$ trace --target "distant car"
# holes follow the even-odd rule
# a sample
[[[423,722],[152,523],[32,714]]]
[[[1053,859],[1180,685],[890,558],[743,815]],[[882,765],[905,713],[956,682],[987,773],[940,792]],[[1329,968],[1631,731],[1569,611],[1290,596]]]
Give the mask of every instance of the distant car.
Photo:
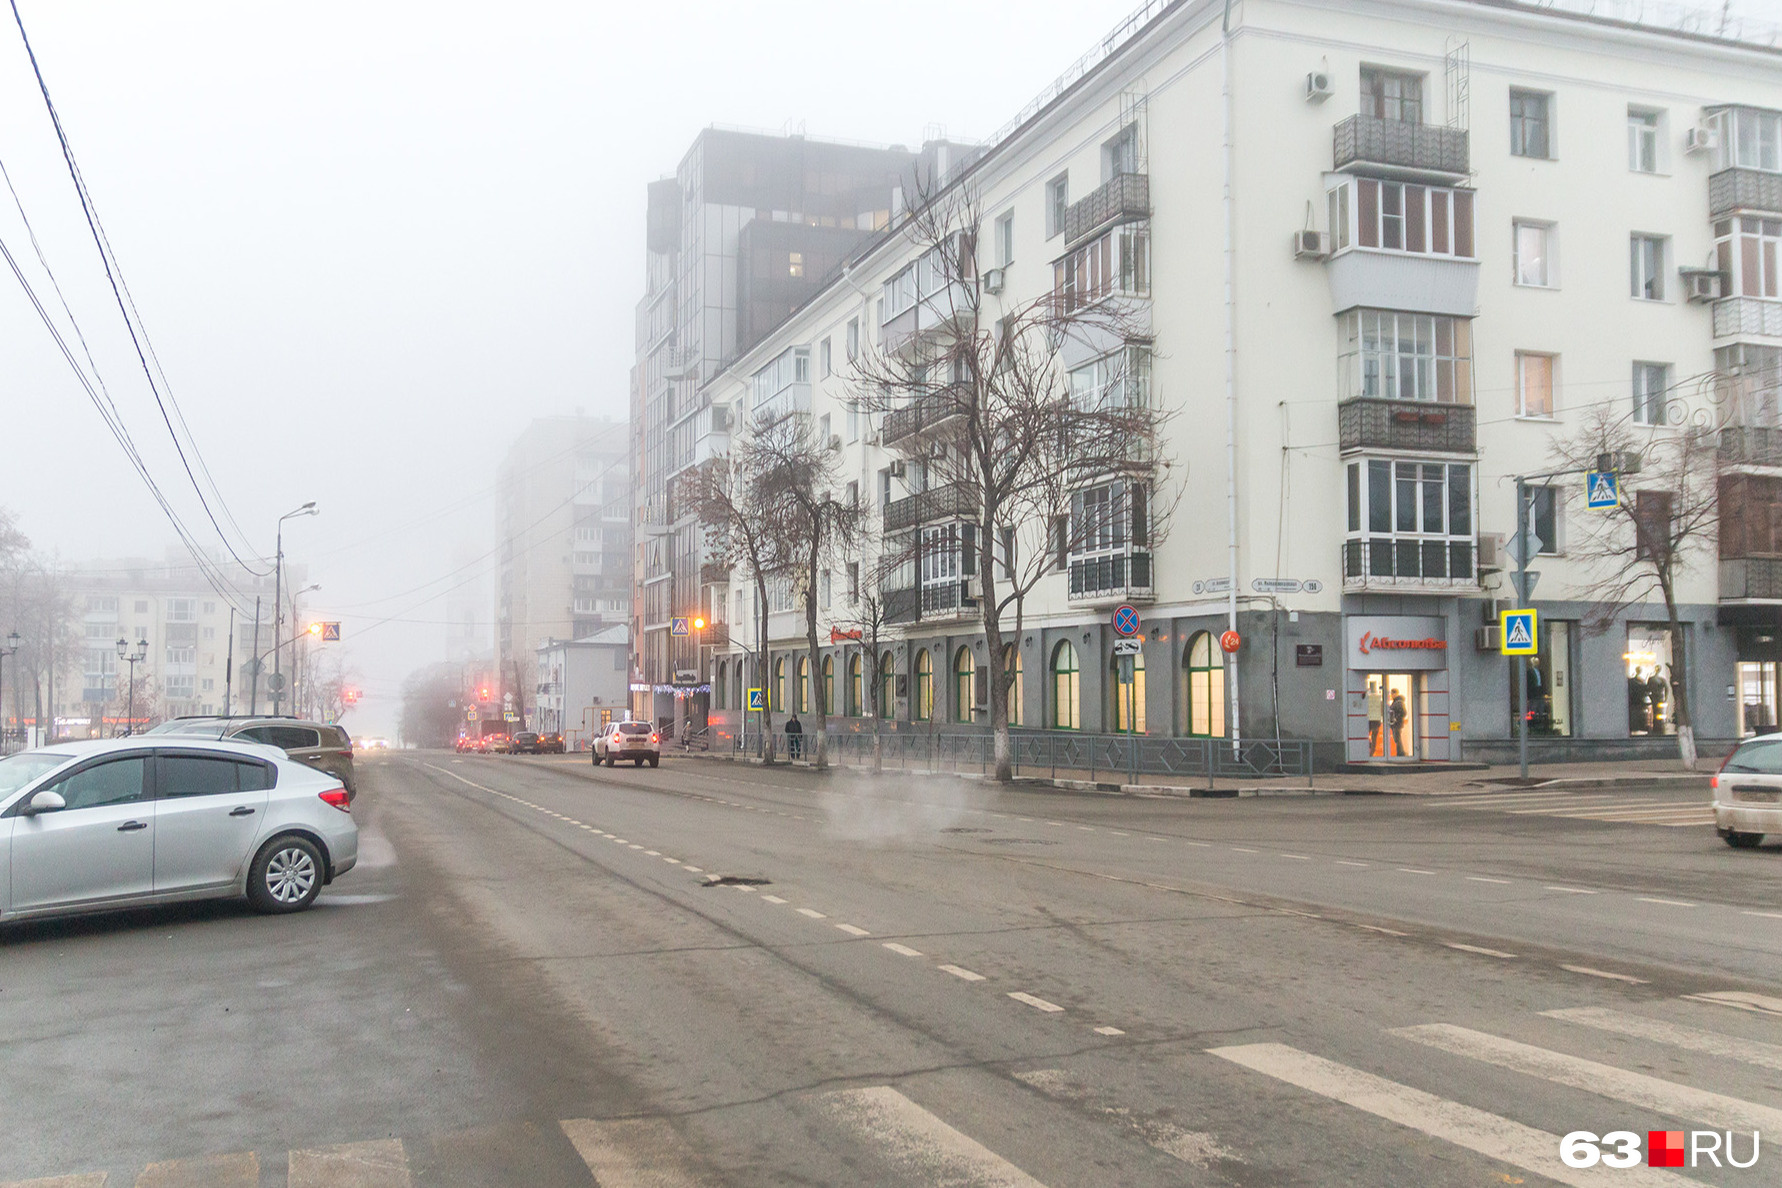
[[[648,723],[633,721],[617,721],[609,723],[594,739],[593,762],[611,767],[621,760],[631,759],[637,767],[647,760],[652,767],[660,766],[660,733]]]
[[[291,718],[264,716],[202,717],[179,718],[159,724],[146,732],[149,736],[176,735],[251,741],[278,747],[294,760],[336,776],[346,790],[350,800],[356,798],[352,739],[341,726]]]
[[[541,734],[539,738],[539,753],[565,754],[565,747],[564,736],[560,733],[553,732]]]
[[[1782,734],[1769,734],[1746,740],[1727,757],[1712,780],[1714,817],[1717,833],[1728,845],[1737,848],[1757,847],[1768,833],[1782,834]]]
[[[535,754],[540,753],[540,735],[534,732],[522,731],[514,734],[511,740],[511,751],[515,754]]]
[[[9,855],[10,879],[0,882],[0,921],[188,900],[245,896],[258,911],[283,914],[308,908],[326,884],[356,865],[358,837],[346,790],[332,774],[293,760],[273,745],[164,734],[58,744],[0,759],[0,852]]]
[[[506,734],[493,734],[484,736],[480,750],[484,753],[495,754],[507,754],[512,752],[512,742]]]
[[[460,735],[455,739],[454,746],[455,752],[460,753],[475,752],[477,740],[467,735]]]

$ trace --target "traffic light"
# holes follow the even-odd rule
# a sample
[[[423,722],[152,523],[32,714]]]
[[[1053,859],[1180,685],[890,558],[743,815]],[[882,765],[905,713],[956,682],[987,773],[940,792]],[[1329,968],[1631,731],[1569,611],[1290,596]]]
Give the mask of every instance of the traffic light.
[[[342,692],[343,701],[348,705],[355,705],[361,697],[361,691],[356,688],[350,687],[345,687]]]
[[[479,699],[485,702],[491,700],[491,691],[487,686],[483,686],[479,691]]]

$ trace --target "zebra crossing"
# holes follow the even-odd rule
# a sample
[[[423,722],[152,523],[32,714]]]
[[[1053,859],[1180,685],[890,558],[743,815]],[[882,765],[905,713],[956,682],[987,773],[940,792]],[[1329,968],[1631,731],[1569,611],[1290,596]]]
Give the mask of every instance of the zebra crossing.
[[[1713,825],[1713,811],[1707,800],[1680,800],[1653,793],[1608,792],[1587,793],[1561,789],[1533,789],[1517,791],[1456,794],[1433,800],[1434,806],[1451,811],[1495,812],[1520,817],[1547,817],[1673,827]]]

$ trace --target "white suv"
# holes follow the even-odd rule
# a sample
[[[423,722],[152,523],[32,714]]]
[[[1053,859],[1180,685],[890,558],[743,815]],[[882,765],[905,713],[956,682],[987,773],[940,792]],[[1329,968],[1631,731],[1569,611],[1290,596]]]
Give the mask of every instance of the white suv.
[[[1766,833],[1782,834],[1782,734],[1772,734],[1747,740],[1736,748],[1726,759],[1712,781],[1714,792],[1713,809],[1717,831],[1727,844],[1739,848],[1750,848],[1758,845]]]
[[[620,760],[631,760],[639,767],[647,760],[652,767],[660,766],[660,735],[649,723],[636,721],[615,721],[610,723],[595,737],[593,745],[593,764],[603,764],[610,767]]]

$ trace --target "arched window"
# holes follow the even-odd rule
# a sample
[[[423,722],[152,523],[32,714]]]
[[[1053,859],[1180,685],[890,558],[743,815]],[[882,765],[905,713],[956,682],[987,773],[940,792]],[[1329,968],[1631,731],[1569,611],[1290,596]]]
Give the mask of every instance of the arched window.
[[[808,656],[801,656],[797,658],[795,665],[795,692],[796,702],[795,713],[810,713],[809,694],[809,669]]]
[[[1185,650],[1184,675],[1187,685],[1184,701],[1187,715],[1185,734],[1201,737],[1223,737],[1225,733],[1225,675],[1222,657],[1210,632],[1199,632],[1191,638]]]
[[[1063,641],[1055,648],[1051,665],[1053,702],[1052,724],[1056,729],[1080,729],[1080,677],[1076,651],[1068,641]]]
[[[975,703],[975,661],[969,646],[962,646],[957,650],[954,660],[954,700],[955,720],[961,723],[970,723],[973,719],[973,707]]]
[[[1018,647],[1012,643],[1004,646],[1003,653],[1005,671],[1012,671],[1012,678],[1007,695],[1007,716],[1009,726],[1020,726],[1022,722],[1022,706],[1024,695],[1024,680],[1023,663]]]
[[[863,686],[862,675],[863,665],[862,656],[857,652],[850,656],[847,666],[846,714],[850,718],[862,716],[862,702]]]
[[[835,669],[833,656],[825,656],[822,665],[822,703],[821,712],[826,716],[834,712],[835,704],[834,690],[835,686]]]
[[[922,649],[917,652],[914,667],[912,695],[913,703],[913,720],[924,721],[931,719],[933,707],[933,679],[932,660],[928,649]]]
[[[1115,656],[1111,658],[1110,679],[1109,686],[1112,691],[1112,713],[1110,717],[1116,732],[1129,733],[1146,733],[1146,678],[1143,651],[1132,657],[1133,672],[1130,681],[1125,674],[1125,657]]]
[[[882,719],[894,719],[896,708],[896,679],[894,654],[887,649],[880,658],[878,678],[879,684],[879,714]]]
[[[772,692],[772,704],[774,710],[783,713],[787,709],[785,673],[785,657],[775,658],[773,666],[774,681]]]
[[[717,678],[714,684],[714,691],[716,708],[726,708],[726,694],[728,682],[728,661],[719,661],[717,668]]]

